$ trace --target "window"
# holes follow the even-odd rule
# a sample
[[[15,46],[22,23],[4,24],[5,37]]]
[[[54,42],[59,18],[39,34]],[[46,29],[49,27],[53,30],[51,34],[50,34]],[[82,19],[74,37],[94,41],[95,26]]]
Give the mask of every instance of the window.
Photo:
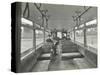
[[[61,32],[57,32],[57,37],[62,38],[62,33]]]
[[[66,34],[66,33],[63,33],[64,37],[68,36]]]
[[[76,30],[78,27],[75,27]]]
[[[21,54],[26,51],[32,48],[33,46],[33,30],[25,27],[21,27]]]
[[[87,47],[91,48],[90,47],[97,49],[97,19],[95,19],[86,23],[86,43]],[[83,24],[79,26],[79,30],[78,27],[75,27],[75,31],[76,29],[75,33],[75,41],[79,42],[80,43],[84,44],[84,31],[83,33],[84,28],[84,24]],[[73,39],[74,37],[73,38],[74,32],[71,32],[71,39]]]
[[[84,24],[83,24],[79,26],[79,28],[83,28],[84,26]]]
[[[87,27],[89,25],[90,26],[94,25],[94,27],[88,28],[86,30],[86,34],[87,38],[86,36],[87,40],[87,46],[90,47],[97,48],[97,19],[95,19],[86,23]]]
[[[35,31],[36,35],[36,46],[37,46],[42,43],[43,43],[43,37],[44,39],[43,30],[37,30]]]
[[[74,40],[74,31],[72,31],[71,30],[70,35],[71,40]]]
[[[90,25],[98,23],[97,22],[97,20],[95,19],[86,23],[86,26]]]
[[[83,30],[76,30],[75,33],[75,40],[80,43],[84,44],[84,35]]]
[[[50,35],[49,32],[45,32],[45,38],[47,39],[49,36]]]
[[[87,46],[94,47],[92,48],[97,48],[97,27],[93,27],[95,28],[88,28],[86,32],[87,38]]]

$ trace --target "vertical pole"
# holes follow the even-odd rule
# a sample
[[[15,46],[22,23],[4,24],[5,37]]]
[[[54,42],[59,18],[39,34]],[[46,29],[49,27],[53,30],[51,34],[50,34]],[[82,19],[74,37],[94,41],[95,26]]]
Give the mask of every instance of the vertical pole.
[[[55,37],[57,37],[57,30],[55,33]]]
[[[58,32],[56,32],[56,36],[58,37]]]
[[[74,43],[76,39],[75,36],[75,26],[74,28]]]
[[[44,34],[44,44],[45,42],[45,27],[43,32]]]
[[[61,30],[61,35],[63,38],[63,34]]]
[[[44,39],[44,44],[45,42],[45,34],[46,22],[44,15],[43,17],[43,22],[44,30],[43,31],[44,37],[43,41]]]
[[[86,23],[84,23],[84,31],[83,29],[84,35],[84,47],[88,46],[87,45],[87,41],[86,34]]]
[[[53,32],[53,39],[55,37],[54,30]]]
[[[76,39],[76,33],[75,35],[76,30],[74,26],[74,43]],[[76,27],[78,24],[78,18],[76,21]]]
[[[67,33],[66,31],[66,38],[68,38]]]
[[[35,23],[33,21],[33,49],[37,50],[36,49],[36,38],[35,27]]]
[[[63,32],[62,30],[62,39],[64,37]]]

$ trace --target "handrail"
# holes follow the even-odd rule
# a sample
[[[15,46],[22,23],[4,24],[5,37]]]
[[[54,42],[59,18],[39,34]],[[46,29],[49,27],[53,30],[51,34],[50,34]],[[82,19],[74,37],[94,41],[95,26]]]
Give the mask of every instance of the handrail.
[[[44,16],[46,20],[46,27],[48,27],[48,18],[46,14],[48,10],[41,10],[40,7],[41,9],[41,4],[40,4],[39,8],[35,2],[34,4],[35,6],[41,14],[42,16],[42,27],[44,23],[44,18],[43,20]],[[45,25],[44,28],[45,30]]]
[[[28,14],[26,18],[29,18],[30,14],[29,5],[29,3],[26,3],[26,6],[23,13],[23,18],[25,16],[26,10],[28,10]]]
[[[81,17],[83,15],[91,8],[93,7],[90,7],[88,8],[81,14],[77,17],[75,18],[77,19]]]

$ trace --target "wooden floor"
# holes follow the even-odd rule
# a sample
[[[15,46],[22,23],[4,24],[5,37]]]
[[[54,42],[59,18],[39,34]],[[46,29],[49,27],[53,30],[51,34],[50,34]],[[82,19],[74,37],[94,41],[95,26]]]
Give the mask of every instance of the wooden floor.
[[[41,60],[38,60],[37,64],[36,64],[32,70],[34,72],[48,71],[52,71],[65,70],[70,70],[79,69],[83,69],[92,68],[90,64],[89,66],[89,63],[83,58],[85,57],[81,57],[80,53],[75,51],[74,51],[70,53],[62,53],[60,45],[58,48],[58,55],[54,56],[51,60],[50,58],[50,54],[45,54],[41,56]],[[62,59],[65,58],[67,59]]]
[[[48,66],[50,62],[50,60],[41,60],[43,61],[38,61],[34,68],[33,67],[32,72],[39,72],[44,71],[48,71]]]
[[[38,61],[36,65],[35,66],[32,71],[35,72],[48,71],[52,71],[65,70],[70,70],[81,69],[85,69],[92,68],[90,64],[89,66],[89,63],[87,61],[86,62],[84,58],[75,58],[75,59],[61,60],[57,59],[53,61],[48,60],[44,60]]]
[[[66,60],[62,61],[57,60],[52,62],[52,60],[50,63],[48,67],[48,71],[54,71],[61,70],[65,70],[78,69],[78,68],[74,63],[72,59],[67,59],[69,60],[64,61]]]

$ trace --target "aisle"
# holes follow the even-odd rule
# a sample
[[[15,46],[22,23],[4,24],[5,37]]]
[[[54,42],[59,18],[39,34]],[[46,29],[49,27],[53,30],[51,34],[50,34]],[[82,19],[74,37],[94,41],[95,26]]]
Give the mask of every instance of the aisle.
[[[42,61],[37,61],[37,62],[33,69],[32,68],[32,72],[36,72],[47,71],[48,70],[48,66],[50,62],[50,60],[40,60]]]
[[[62,59],[62,45],[61,40],[57,48],[57,50],[58,55],[57,55],[54,57],[53,58],[50,62],[48,68],[49,71],[55,71],[60,70],[64,70],[77,69],[78,67],[74,64],[73,59],[63,60]]]
[[[78,69],[77,65],[73,62],[73,59],[63,60],[55,59],[57,60],[53,61],[50,62],[48,67],[48,71],[52,71],[63,70],[67,70]]]

